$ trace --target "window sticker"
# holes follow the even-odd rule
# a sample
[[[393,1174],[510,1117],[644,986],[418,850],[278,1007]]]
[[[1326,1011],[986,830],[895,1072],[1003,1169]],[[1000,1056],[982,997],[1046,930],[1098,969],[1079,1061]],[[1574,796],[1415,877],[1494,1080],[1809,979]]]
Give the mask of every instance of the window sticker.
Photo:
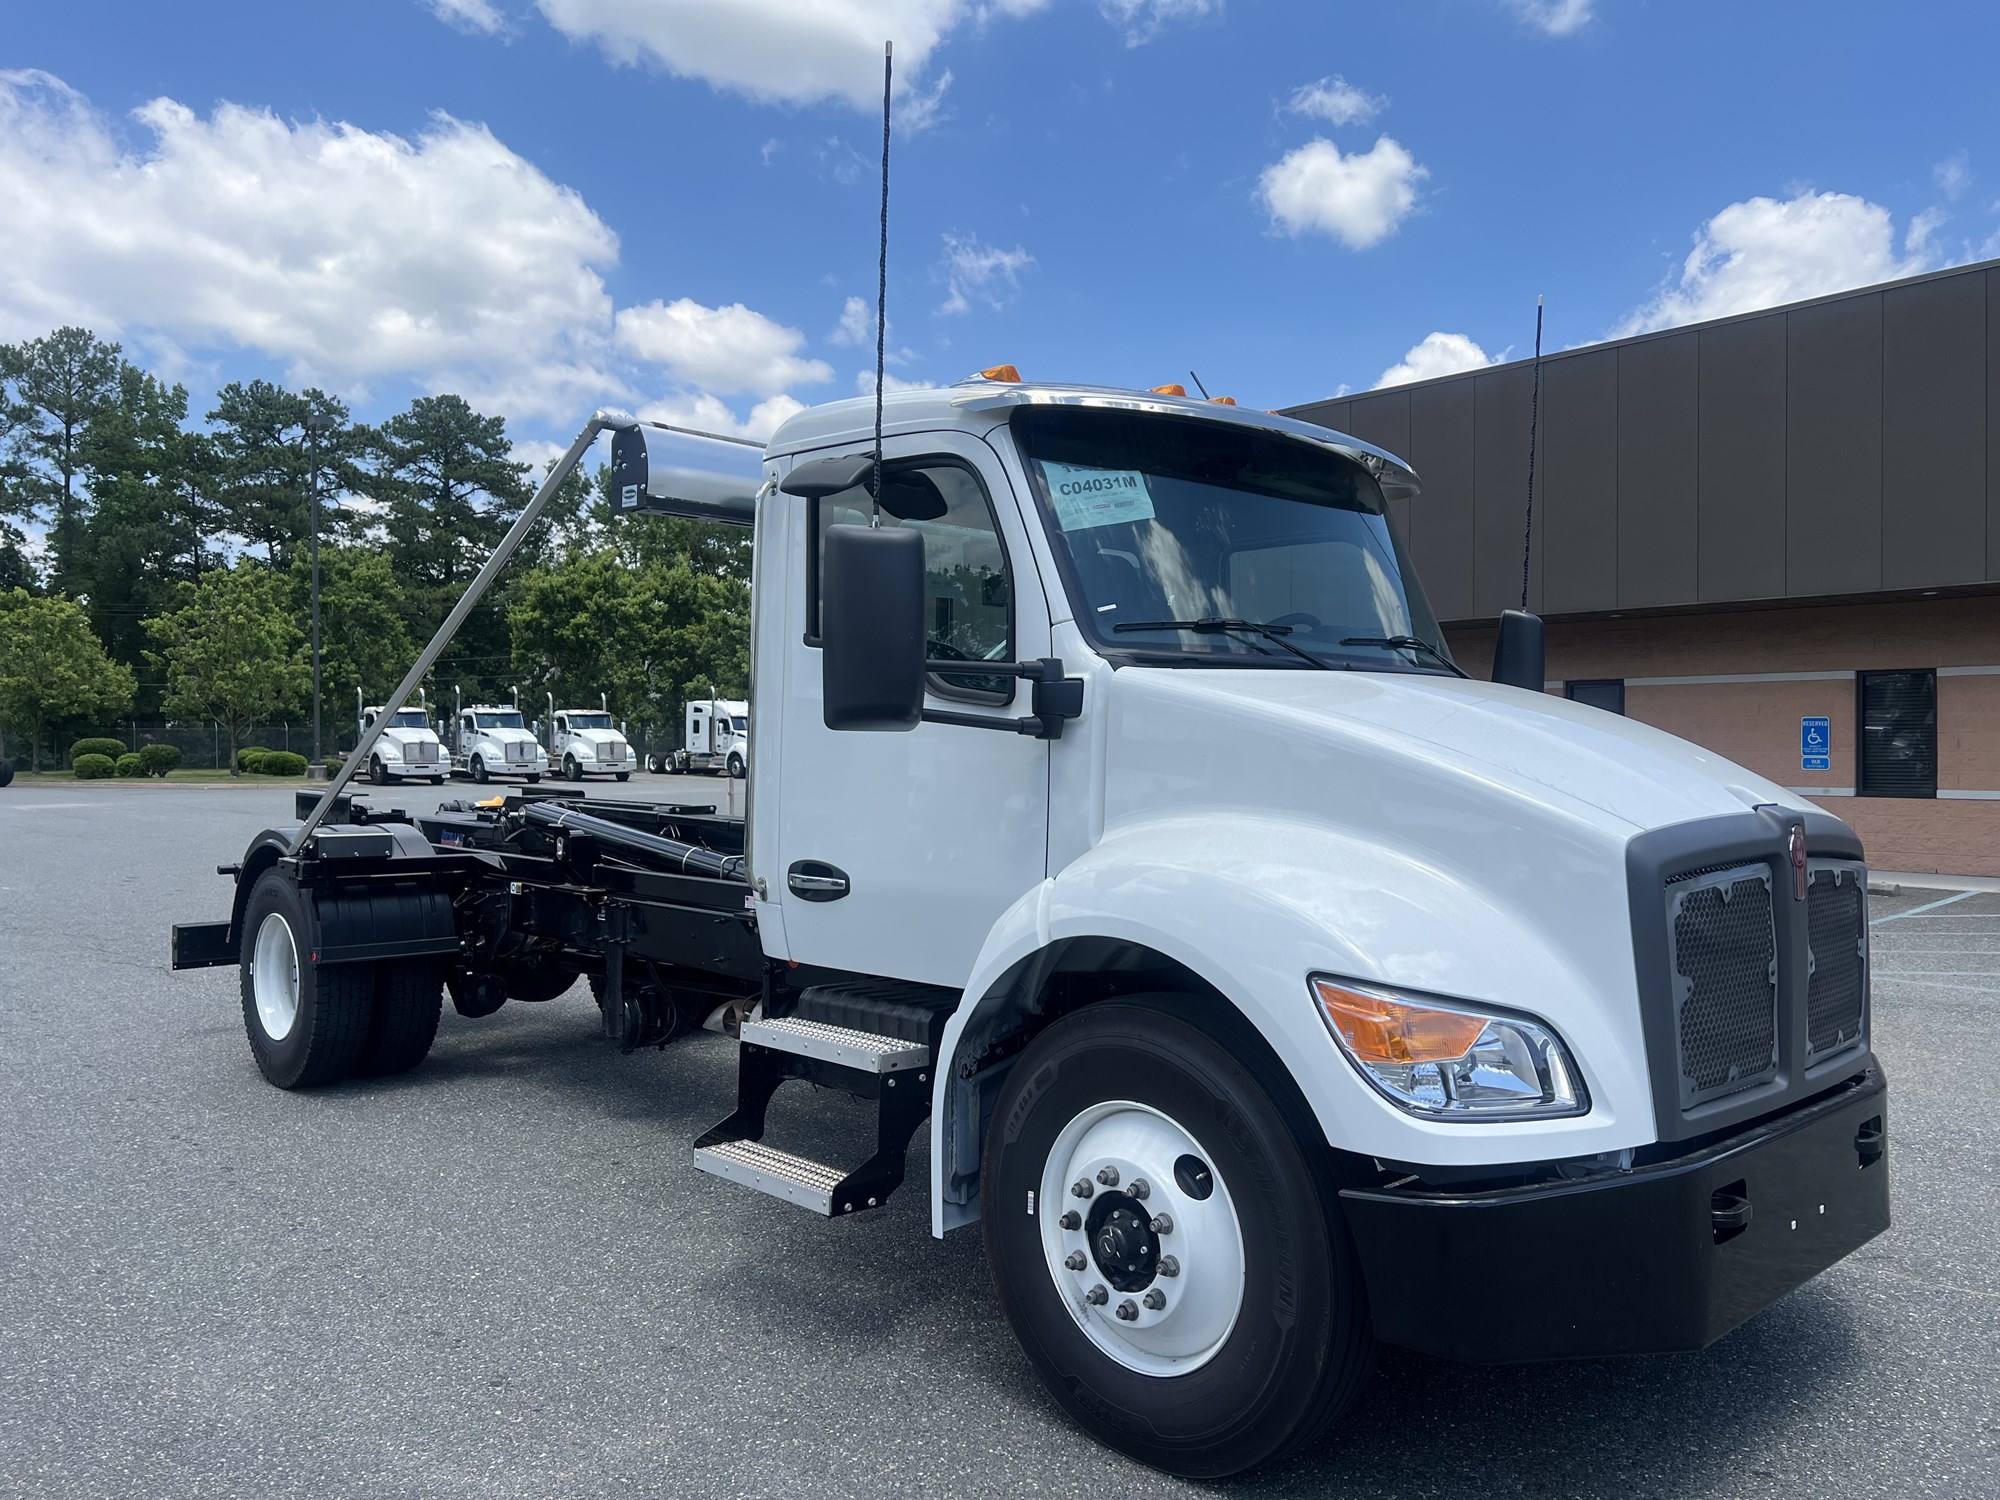
[[[1064,464],[1045,460],[1041,464],[1055,507],[1061,530],[1069,532],[1153,519],[1155,511],[1146,476],[1138,471],[1104,469]]]

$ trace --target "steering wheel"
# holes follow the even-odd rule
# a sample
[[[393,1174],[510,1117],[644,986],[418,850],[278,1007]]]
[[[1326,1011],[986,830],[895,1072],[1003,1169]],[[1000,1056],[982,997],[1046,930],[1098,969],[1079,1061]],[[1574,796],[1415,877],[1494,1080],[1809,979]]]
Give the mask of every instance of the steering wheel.
[[[1306,612],[1293,612],[1278,617],[1266,623],[1276,626],[1289,626],[1311,631],[1320,629],[1323,623],[1318,617]]]

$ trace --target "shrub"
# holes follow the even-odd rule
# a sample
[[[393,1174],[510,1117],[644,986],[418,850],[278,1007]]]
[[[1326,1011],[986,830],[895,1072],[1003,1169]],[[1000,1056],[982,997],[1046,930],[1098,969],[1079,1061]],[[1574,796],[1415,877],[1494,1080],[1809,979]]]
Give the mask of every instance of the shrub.
[[[182,754],[176,746],[164,743],[154,743],[143,746],[138,752],[141,774],[163,778],[180,765]]]
[[[261,747],[248,747],[237,752],[236,769],[240,772],[254,773],[260,770],[262,760],[269,752]]]
[[[87,755],[101,756],[114,760],[128,752],[125,742],[111,738],[85,738],[72,743],[69,754],[73,767],[80,756]]]
[[[256,773],[273,776],[303,776],[307,768],[307,760],[303,754],[283,751],[267,751],[260,758],[258,764],[253,768]]]
[[[121,778],[137,778],[143,774],[141,756],[137,753],[127,753],[117,757],[114,764],[117,776]]]
[[[102,754],[86,752],[74,758],[73,767],[75,776],[79,779],[99,779],[110,778],[116,774],[116,764],[110,757]]]

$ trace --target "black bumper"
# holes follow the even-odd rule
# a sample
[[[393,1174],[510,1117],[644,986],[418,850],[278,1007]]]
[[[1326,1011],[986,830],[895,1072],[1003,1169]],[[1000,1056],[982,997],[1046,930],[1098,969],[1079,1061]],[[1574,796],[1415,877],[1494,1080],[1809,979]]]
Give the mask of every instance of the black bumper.
[[[1701,1350],[1889,1227],[1889,1178],[1886,1154],[1886,1083],[1871,1061],[1867,1071],[1823,1098],[1679,1158],[1602,1178],[1485,1192],[1347,1190],[1341,1198],[1366,1277],[1375,1332],[1390,1343],[1457,1360],[1490,1363]]]

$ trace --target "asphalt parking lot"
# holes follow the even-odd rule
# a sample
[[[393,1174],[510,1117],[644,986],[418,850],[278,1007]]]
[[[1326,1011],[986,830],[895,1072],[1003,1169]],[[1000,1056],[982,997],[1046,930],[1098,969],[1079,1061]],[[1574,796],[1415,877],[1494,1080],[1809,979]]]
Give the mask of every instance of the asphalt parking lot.
[[[467,1022],[449,1009],[427,1066],[404,1078],[287,1095],[261,1082],[243,1040],[234,971],[168,972],[168,926],[226,914],[229,887],[212,870],[290,808],[289,789],[17,786],[0,794],[0,1496],[1166,1495],[1199,1492],[1125,1461],[1078,1434],[1043,1396],[996,1307],[976,1231],[932,1241],[923,1191],[908,1189],[884,1212],[832,1224],[694,1173],[688,1143],[731,1106],[732,1045],[713,1035],[622,1059],[599,1042],[589,991]],[[1991,1052],[2000,1028],[2000,895],[1914,892],[1872,901],[1877,1047],[1892,1080],[1893,1230],[1701,1356],[1478,1370],[1390,1352],[1357,1413],[1328,1443],[1286,1467],[1220,1488],[1250,1496],[1962,1496],[2000,1494],[2000,1097]],[[592,792],[727,803],[728,782],[644,777]]]

